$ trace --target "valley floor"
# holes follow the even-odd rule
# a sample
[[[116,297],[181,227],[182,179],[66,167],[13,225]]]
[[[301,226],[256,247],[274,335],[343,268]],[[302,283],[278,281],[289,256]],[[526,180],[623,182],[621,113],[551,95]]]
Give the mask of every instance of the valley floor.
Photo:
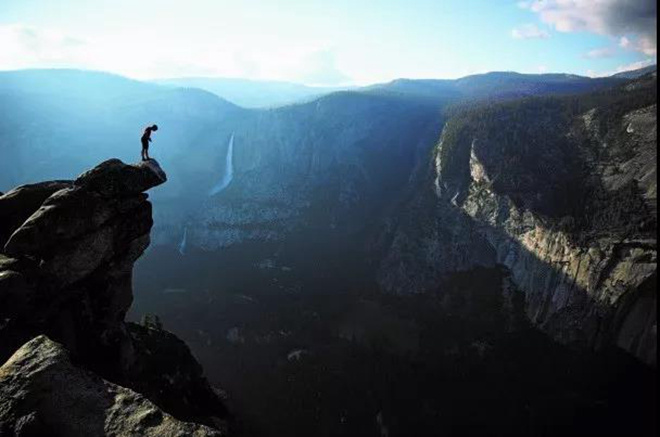
[[[368,268],[357,252],[294,250],[283,245],[261,253],[250,248],[219,253],[191,252],[183,256],[172,248],[152,247],[136,267],[134,320],[147,313],[159,314],[165,328],[182,337],[190,346],[212,382],[227,392],[227,401],[245,435],[289,436],[528,435],[655,435],[656,373],[620,352],[579,353],[556,344],[528,324],[523,317],[520,296],[510,286],[504,272],[498,269],[483,269],[453,276],[434,294],[406,296],[382,295],[370,283],[358,280]]]

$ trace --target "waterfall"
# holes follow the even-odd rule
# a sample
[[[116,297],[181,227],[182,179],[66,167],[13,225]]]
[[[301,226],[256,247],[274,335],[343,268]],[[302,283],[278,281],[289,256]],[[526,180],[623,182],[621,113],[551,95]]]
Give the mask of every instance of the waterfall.
[[[181,242],[180,242],[178,250],[181,255],[185,255],[187,244],[187,228],[188,227],[184,228],[184,231]]]
[[[234,135],[233,132],[229,140],[228,148],[226,158],[225,171],[221,180],[210,190],[209,195],[211,196],[219,193],[225,189],[231,182],[233,178],[233,155]]]

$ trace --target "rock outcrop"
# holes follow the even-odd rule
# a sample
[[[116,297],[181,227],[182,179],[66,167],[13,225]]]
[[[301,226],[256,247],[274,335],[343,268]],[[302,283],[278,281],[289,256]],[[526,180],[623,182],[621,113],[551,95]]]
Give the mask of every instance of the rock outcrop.
[[[526,295],[526,312],[530,320],[561,342],[595,348],[616,344],[650,365],[655,365],[657,344],[656,286],[657,280],[657,119],[655,78],[642,78],[636,88],[628,86],[608,93],[567,98],[538,99],[484,107],[455,116],[444,128],[424,190],[410,203],[419,211],[414,222],[401,221],[381,269],[380,284],[390,291],[405,292],[413,279],[416,291],[437,287],[444,275],[490,263],[507,266],[515,283]],[[413,259],[396,270],[391,260]],[[414,228],[419,221],[427,223],[425,231]]]
[[[167,414],[146,398],[132,390],[107,381],[73,363],[69,353],[63,346],[41,335],[22,346],[0,369],[0,435],[33,436],[57,435],[73,437],[118,436],[151,436],[155,437],[176,436],[222,436],[220,432],[209,427],[180,421]]]
[[[72,181],[54,181],[21,186],[5,194],[0,194],[0,247],[4,247],[9,235],[10,230],[15,230],[52,194],[71,185]]]
[[[222,403],[204,377],[201,368],[183,342],[161,329],[126,323],[124,318],[132,302],[132,266],[149,244],[153,222],[151,205],[143,191],[166,182],[166,176],[155,160],[129,166],[114,158],[101,164],[72,181],[58,181],[20,187],[0,196],[0,232],[4,246],[0,255],[0,362],[4,362],[22,345],[40,335],[45,335],[68,350],[76,363],[112,383],[136,391],[179,420],[198,422],[221,429],[226,427],[226,412]],[[39,358],[41,351],[24,352],[21,363],[31,357]],[[39,343],[47,351],[56,347],[42,338]],[[36,349],[36,343],[28,343],[27,350]]]

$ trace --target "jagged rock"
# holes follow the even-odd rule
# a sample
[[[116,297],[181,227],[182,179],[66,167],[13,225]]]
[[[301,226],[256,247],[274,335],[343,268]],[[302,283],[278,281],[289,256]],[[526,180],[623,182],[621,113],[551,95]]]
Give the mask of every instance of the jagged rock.
[[[9,227],[0,231],[11,234],[0,256],[0,362],[5,361],[19,346],[42,333],[65,346],[76,362],[107,380],[137,391],[177,418],[222,428],[228,413],[202,374],[201,369],[186,346],[172,335],[163,331],[144,333],[141,328],[123,321],[133,299],[132,286],[132,266],[148,246],[153,223],[151,205],[142,191],[163,183],[168,178],[155,160],[129,166],[118,160],[109,160],[82,175],[72,183],[46,183],[15,190],[1,197],[18,211]]]
[[[41,335],[22,346],[0,369],[0,435],[22,437],[52,435],[89,437],[114,435],[167,436],[222,436],[221,432],[202,425],[179,421],[159,408],[143,396],[127,388],[111,383],[76,365],[72,361],[67,350],[61,345]]]

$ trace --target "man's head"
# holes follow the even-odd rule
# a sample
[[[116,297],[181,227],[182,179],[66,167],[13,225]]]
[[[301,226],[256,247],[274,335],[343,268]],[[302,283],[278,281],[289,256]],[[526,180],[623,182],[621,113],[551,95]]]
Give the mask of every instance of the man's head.
[[[158,129],[158,127],[155,123],[151,128],[153,131],[157,131]]]

